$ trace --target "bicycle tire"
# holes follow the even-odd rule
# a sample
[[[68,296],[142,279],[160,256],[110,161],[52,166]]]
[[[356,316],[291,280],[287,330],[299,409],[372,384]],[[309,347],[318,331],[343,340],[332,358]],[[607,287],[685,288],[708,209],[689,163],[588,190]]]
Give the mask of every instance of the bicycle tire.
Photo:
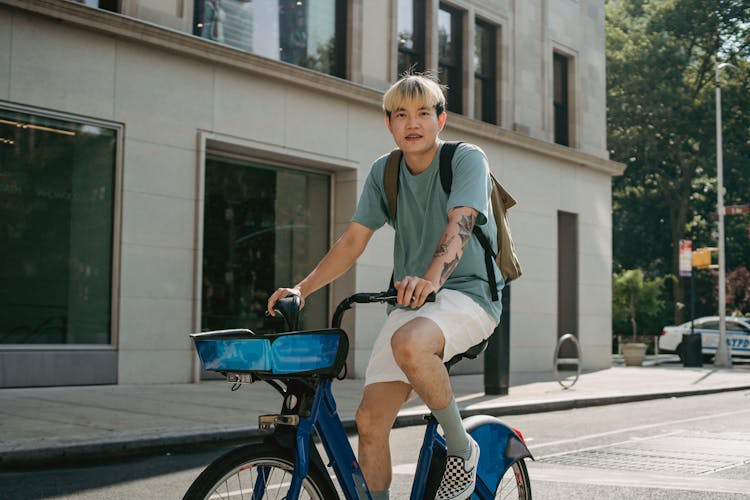
[[[530,481],[527,468],[524,460],[520,459],[514,463],[504,474],[499,483],[494,498],[497,500],[531,500],[532,498]]]
[[[233,450],[219,457],[206,468],[196,479],[185,494],[182,500],[209,500],[235,498],[251,498],[255,499],[274,498],[285,498],[285,489],[289,487],[294,467],[294,460],[292,450],[274,445],[265,444],[261,445],[247,445]],[[338,494],[333,490],[324,470],[310,462],[308,474],[304,479],[299,499],[304,500],[322,500],[339,499]],[[258,496],[253,490],[261,472],[260,467],[269,467],[263,474],[268,495]]]

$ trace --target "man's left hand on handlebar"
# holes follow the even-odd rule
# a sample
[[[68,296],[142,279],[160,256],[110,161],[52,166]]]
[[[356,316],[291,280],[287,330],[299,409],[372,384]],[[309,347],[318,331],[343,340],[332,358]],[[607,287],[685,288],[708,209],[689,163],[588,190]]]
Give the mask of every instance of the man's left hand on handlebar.
[[[393,284],[398,292],[397,297],[397,304],[407,307],[410,307],[414,309],[422,306],[425,302],[431,293],[436,293],[438,290],[432,282],[423,278],[414,276],[406,276],[401,280]]]
[[[291,296],[295,295],[299,297],[301,302],[300,305],[301,310],[304,306],[305,300],[298,288],[286,288],[282,287],[277,289],[268,299],[267,304],[267,314],[273,317],[275,316],[274,306],[280,299]]]

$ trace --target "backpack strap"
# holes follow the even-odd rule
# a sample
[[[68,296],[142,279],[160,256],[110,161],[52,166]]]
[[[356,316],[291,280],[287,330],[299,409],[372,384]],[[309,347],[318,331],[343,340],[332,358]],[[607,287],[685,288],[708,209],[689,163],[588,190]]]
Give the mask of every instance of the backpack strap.
[[[444,142],[440,154],[440,159],[439,163],[440,169],[440,178],[443,189],[446,194],[450,194],[452,185],[452,178],[453,174],[452,167],[452,162],[456,149],[462,142],[455,142],[451,141],[449,142]]]
[[[484,251],[485,257],[485,265],[492,298],[493,301],[498,301],[497,284],[493,264],[496,256],[486,236],[479,227],[475,225],[473,231]],[[462,142],[444,142],[440,155],[440,174],[441,184],[446,194],[450,194],[452,185],[452,179],[453,175],[452,168],[452,162],[456,149]]]
[[[391,223],[395,222],[397,207],[397,200],[400,166],[402,155],[401,149],[395,148],[389,155],[386,163],[386,167],[384,173],[384,187]]]

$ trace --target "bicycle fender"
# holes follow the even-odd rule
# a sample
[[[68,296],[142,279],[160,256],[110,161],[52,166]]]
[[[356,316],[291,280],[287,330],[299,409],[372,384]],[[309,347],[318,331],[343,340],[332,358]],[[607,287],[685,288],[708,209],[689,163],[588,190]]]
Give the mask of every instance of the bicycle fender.
[[[505,471],[509,469],[513,463],[526,458],[534,459],[527,447],[515,431],[495,417],[484,415],[478,415],[464,419],[463,424],[465,429],[479,445],[481,450],[477,473],[484,483],[496,487]]]

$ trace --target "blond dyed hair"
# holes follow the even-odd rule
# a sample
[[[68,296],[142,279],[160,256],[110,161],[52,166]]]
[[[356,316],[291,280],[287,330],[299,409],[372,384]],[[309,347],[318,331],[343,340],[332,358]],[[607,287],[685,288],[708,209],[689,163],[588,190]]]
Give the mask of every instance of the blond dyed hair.
[[[438,116],[444,112],[446,107],[445,91],[447,87],[439,83],[430,74],[406,74],[390,87],[383,97],[383,109],[387,116],[390,118],[392,112],[401,108],[407,103],[415,103],[420,107],[435,108]]]

